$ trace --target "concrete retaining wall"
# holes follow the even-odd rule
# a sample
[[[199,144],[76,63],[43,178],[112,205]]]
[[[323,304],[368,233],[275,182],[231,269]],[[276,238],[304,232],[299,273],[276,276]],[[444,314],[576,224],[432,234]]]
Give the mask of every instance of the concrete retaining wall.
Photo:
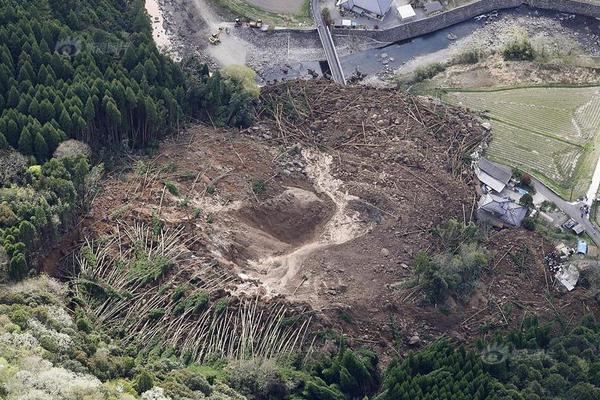
[[[396,27],[385,30],[367,30],[333,29],[334,35],[353,35],[371,38],[383,42],[395,42],[409,39],[437,31],[492,11],[497,10],[515,8],[526,4],[532,7],[574,14],[579,14],[594,17],[600,17],[600,4],[592,4],[584,1],[570,0],[479,0],[479,1],[465,5],[425,19],[406,23]]]

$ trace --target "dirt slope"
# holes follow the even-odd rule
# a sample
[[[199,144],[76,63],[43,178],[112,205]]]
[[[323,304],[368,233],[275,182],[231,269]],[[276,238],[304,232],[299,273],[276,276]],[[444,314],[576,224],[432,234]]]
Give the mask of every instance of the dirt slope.
[[[443,310],[417,305],[415,293],[397,289],[411,273],[410,266],[416,252],[437,246],[430,229],[452,217],[469,222],[476,197],[471,173],[463,158],[481,139],[485,131],[468,115],[424,99],[409,97],[397,91],[356,88],[341,88],[321,80],[268,88],[262,98],[259,123],[242,133],[197,125],[163,143],[157,156],[136,158],[133,170],[109,177],[85,224],[84,235],[100,236],[114,229],[114,220],[183,226],[187,236],[195,239],[188,249],[190,257],[211,258],[222,274],[232,277],[224,289],[234,294],[286,299],[291,302],[306,303],[324,327],[335,327],[356,341],[379,345],[382,351],[391,351],[394,334],[405,343],[416,334],[423,342],[445,333],[461,339],[487,333],[479,327],[518,325],[525,310],[546,311],[570,306],[574,297],[547,300],[543,260],[544,242],[527,232],[491,232],[488,246],[492,253],[492,263],[470,305],[450,304]],[[506,255],[526,246],[532,251],[525,265]]]

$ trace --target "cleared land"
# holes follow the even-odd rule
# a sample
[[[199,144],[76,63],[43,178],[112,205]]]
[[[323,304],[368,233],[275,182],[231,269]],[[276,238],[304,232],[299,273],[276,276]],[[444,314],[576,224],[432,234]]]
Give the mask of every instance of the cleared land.
[[[276,0],[208,0],[221,9],[226,10],[243,19],[253,20],[262,19],[265,24],[275,26],[310,26],[313,22],[310,13],[310,4],[308,0],[285,0],[280,2]]]
[[[305,0],[243,0],[246,2],[254,6],[273,12],[292,14],[298,14],[301,12],[302,8],[305,3]]]
[[[491,120],[493,128],[493,135],[487,156],[497,161],[526,171],[537,177],[562,196],[567,199],[583,196],[589,187],[600,152],[600,146],[595,145],[600,139],[600,88],[596,87],[566,88],[523,88],[488,91],[453,91],[448,93],[445,98],[450,103],[464,106],[475,111],[485,113]]]

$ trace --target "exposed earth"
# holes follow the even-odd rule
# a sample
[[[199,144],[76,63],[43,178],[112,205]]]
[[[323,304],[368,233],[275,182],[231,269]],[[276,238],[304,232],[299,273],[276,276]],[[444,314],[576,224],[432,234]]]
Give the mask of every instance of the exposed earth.
[[[295,14],[299,12],[303,5],[306,0],[243,0],[246,2],[257,7],[270,11],[283,13],[290,14]]]
[[[354,341],[375,344],[383,354],[395,354],[394,341],[417,347],[445,333],[461,341],[485,334],[494,327],[518,325],[527,311],[535,311],[551,319],[557,309],[575,317],[590,310],[573,300],[587,298],[585,288],[563,296],[554,290],[542,256],[550,247],[537,235],[523,231],[490,231],[484,235],[492,259],[472,299],[466,303],[451,300],[441,308],[423,305],[418,290],[406,289],[403,284],[412,274],[412,263],[417,251],[436,249],[439,244],[431,229],[453,217],[466,223],[472,220],[476,197],[472,173],[462,157],[482,141],[486,132],[472,116],[435,102],[396,91],[337,86],[322,80],[269,87],[263,92],[257,125],[246,131],[224,130],[202,125],[189,126],[183,133],[164,142],[156,156],[136,157],[133,170],[109,176],[80,230],[85,236],[98,238],[115,231],[115,221],[157,223],[184,229],[184,257],[210,261],[232,295],[274,299],[308,307],[318,323],[313,329],[336,328]]]

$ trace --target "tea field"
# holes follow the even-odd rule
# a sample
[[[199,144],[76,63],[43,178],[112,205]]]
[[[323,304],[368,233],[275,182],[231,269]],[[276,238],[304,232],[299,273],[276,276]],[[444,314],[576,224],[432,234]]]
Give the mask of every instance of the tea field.
[[[600,156],[600,87],[594,87],[544,87],[533,87],[485,91],[447,91],[442,98],[451,104],[463,106],[489,117],[493,126],[491,142],[487,154],[490,159],[513,167],[517,167],[535,176],[566,199],[575,198],[585,194],[590,184],[597,161]]]

